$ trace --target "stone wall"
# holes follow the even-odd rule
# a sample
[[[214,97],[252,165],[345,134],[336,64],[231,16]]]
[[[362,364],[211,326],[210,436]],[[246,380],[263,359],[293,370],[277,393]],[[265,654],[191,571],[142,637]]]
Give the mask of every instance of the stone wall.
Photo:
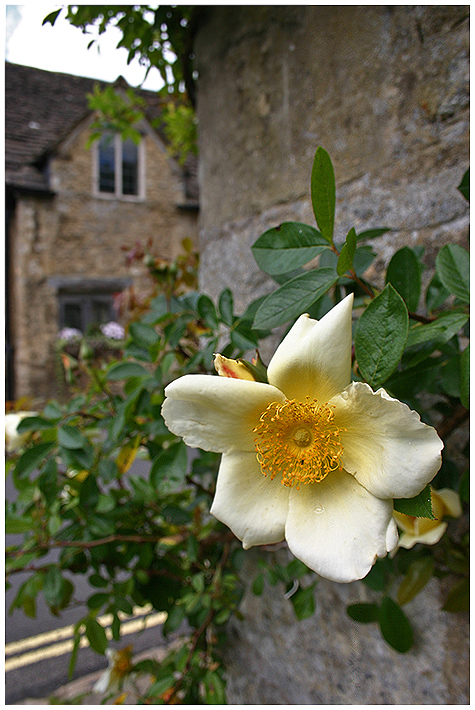
[[[263,231],[287,219],[315,223],[309,199],[311,166],[316,148],[320,144],[331,154],[337,182],[336,240],[343,241],[349,227],[389,226],[395,231],[372,242],[380,257],[372,267],[378,274],[393,253],[402,245],[426,245],[426,263],[432,263],[437,249],[448,241],[467,242],[468,206],[456,189],[469,163],[469,53],[468,6],[265,6],[257,7],[215,7],[209,13],[195,42],[199,72],[198,111],[200,130],[200,182],[202,191],[200,225],[201,286],[214,297],[227,285],[236,290],[238,304],[243,308],[252,297],[268,292],[274,285],[257,270],[249,247]]]
[[[431,267],[438,249],[448,241],[468,245],[468,208],[456,188],[469,164],[469,53],[468,6],[223,6],[209,8],[196,38],[195,49],[199,69],[198,112],[200,131],[200,211],[201,287],[215,299],[224,287],[232,288],[239,311],[243,311],[251,300],[275,288],[275,284],[258,270],[249,248],[262,232],[288,219],[315,224],[309,199],[311,166],[317,145],[325,147],[334,162],[337,185],[336,240],[343,240],[349,228],[392,227],[392,232],[371,242],[378,255],[369,276],[382,282],[385,266],[394,252],[403,245],[425,247],[424,262]],[[439,611],[445,591],[435,579],[406,609],[416,632],[416,646],[402,657],[387,646],[374,625],[357,625],[346,616],[346,603],[369,600],[371,592],[361,583],[338,585],[322,580],[316,590],[317,614],[305,621],[296,623],[289,603],[276,588],[267,588],[261,598],[248,593],[244,602],[244,621],[231,625],[227,654],[229,703],[237,704],[468,704],[468,618]],[[247,552],[249,580],[256,574],[251,552]]]
[[[94,197],[93,173],[94,148],[88,149],[86,145],[89,133],[87,123],[82,123],[60,147],[50,162],[51,184],[55,194],[51,197],[25,196],[18,197],[11,231],[12,307],[12,324],[15,353],[15,397],[28,396],[41,405],[48,397],[61,393],[57,385],[61,369],[55,352],[55,340],[59,329],[57,287],[58,280],[87,279],[129,279],[140,293],[149,287],[145,268],[138,266],[127,267],[122,246],[132,247],[138,242],[146,243],[152,237],[156,254],[163,258],[173,258],[181,251],[181,240],[188,236],[196,244],[198,240],[196,212],[181,209],[185,199],[181,174],[177,165],[168,155],[165,148],[151,132],[145,134],[145,198],[142,202]]]

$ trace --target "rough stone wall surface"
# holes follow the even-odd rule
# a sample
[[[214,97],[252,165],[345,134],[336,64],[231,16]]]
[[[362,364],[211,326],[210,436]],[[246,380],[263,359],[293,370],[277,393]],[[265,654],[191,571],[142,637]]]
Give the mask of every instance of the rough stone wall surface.
[[[196,245],[198,239],[196,214],[177,208],[184,203],[184,193],[178,169],[160,144],[150,135],[145,136],[145,200],[137,202],[95,197],[93,187],[93,150],[86,147],[88,135],[87,126],[81,126],[60,149],[51,162],[51,181],[56,194],[50,198],[26,196],[18,197],[12,229],[13,312],[12,323],[15,352],[15,397],[28,396],[39,402],[58,394],[58,362],[54,345],[59,328],[57,292],[51,279],[62,278],[107,279],[120,277],[133,279],[136,291],[146,290],[149,285],[145,269],[139,266],[127,267],[122,246],[132,247],[139,241],[145,244],[152,237],[155,251],[161,258],[173,258],[180,252],[182,239],[189,236]]]
[[[194,43],[199,72],[198,111],[200,130],[200,287],[216,299],[224,287],[232,288],[238,311],[242,312],[253,299],[274,289],[277,285],[257,269],[250,247],[264,231],[288,219],[315,224],[310,201],[310,174],[316,146],[323,145],[334,162],[337,186],[336,242],[342,241],[350,228],[390,227],[393,231],[371,242],[378,256],[367,276],[382,284],[385,267],[394,252],[404,245],[425,247],[423,261],[430,268],[440,247],[449,241],[468,246],[468,208],[457,188],[469,162],[469,44],[468,5],[462,6],[224,6],[210,8]],[[375,626],[354,624],[345,614],[346,603],[369,600],[371,592],[361,583],[338,585],[322,580],[316,588],[317,612],[311,619],[296,623],[290,604],[269,587],[261,598],[248,593],[244,603],[245,620],[232,625],[225,659],[228,667],[228,702],[237,704],[468,704],[468,618],[439,611],[444,590],[435,579],[406,609],[415,630],[416,646],[406,655],[399,655],[386,645]],[[251,559],[248,570],[250,579],[258,572]]]
[[[275,284],[258,271],[249,248],[262,232],[287,218],[315,224],[310,202],[310,174],[316,146],[323,145],[333,160],[337,184],[336,241],[343,241],[349,228],[391,227],[393,232],[371,242],[379,257],[373,265],[373,275],[380,275],[392,254],[402,245],[426,245],[425,262],[430,265],[438,248],[448,241],[466,242],[468,231],[468,207],[456,189],[469,163],[469,43],[468,6],[266,6],[258,7],[213,7],[197,38],[196,51],[200,75],[199,93],[201,213],[200,217],[201,281],[203,289],[214,297],[228,285],[237,289],[237,304],[243,308],[252,297],[271,291]]]
[[[430,581],[424,592],[404,607],[413,629],[415,640],[413,648],[407,654],[399,654],[387,645],[375,624],[357,624],[346,615],[346,606],[353,603],[374,601],[378,597],[362,583],[338,584],[321,579],[315,590],[316,611],[312,617],[301,621],[296,620],[290,600],[285,599],[281,587],[266,586],[262,596],[257,597],[248,589],[241,609],[244,616],[243,621],[233,621],[228,628],[229,642],[223,655],[227,670],[227,698],[229,704],[344,705],[468,704],[469,661],[468,656],[469,632],[468,614],[449,614],[440,610],[445,592],[435,580]],[[253,552],[248,552],[246,571],[251,579],[258,574]],[[280,550],[278,554],[287,559],[286,550]]]

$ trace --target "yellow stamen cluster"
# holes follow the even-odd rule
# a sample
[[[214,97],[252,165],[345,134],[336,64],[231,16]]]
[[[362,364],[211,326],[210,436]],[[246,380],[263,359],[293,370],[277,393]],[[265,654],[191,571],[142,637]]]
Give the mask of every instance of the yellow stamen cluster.
[[[254,428],[257,457],[263,474],[273,479],[278,475],[282,475],[282,485],[291,486],[322,481],[330,472],[341,468],[340,463],[342,448],[340,441],[341,428],[334,424],[334,413],[327,403],[319,407],[318,402],[308,400],[304,403],[293,400],[286,400],[283,404],[271,403],[261,415],[259,425]]]

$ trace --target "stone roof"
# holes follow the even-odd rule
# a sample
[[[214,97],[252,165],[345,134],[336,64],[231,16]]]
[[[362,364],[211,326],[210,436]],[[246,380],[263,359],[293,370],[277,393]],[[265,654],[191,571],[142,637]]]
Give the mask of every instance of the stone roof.
[[[47,71],[5,62],[5,177],[7,186],[30,191],[50,192],[47,170],[47,157],[57,144],[67,137],[76,126],[91,113],[86,96],[92,92],[94,83],[104,87],[106,83],[94,79]],[[186,198],[191,201],[198,200],[196,161],[191,158],[184,173]],[[141,90],[139,94],[146,100],[147,107],[144,112],[150,122],[159,116],[163,100],[154,92]],[[113,85],[128,86],[121,76]]]

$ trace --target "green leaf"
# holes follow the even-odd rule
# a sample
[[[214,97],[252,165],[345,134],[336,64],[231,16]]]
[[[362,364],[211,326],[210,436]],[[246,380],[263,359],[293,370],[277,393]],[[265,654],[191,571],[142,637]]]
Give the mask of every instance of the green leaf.
[[[388,227],[382,227],[380,228],[375,228],[363,231],[357,235],[357,241],[361,241],[376,238],[392,230]]]
[[[386,283],[391,283],[396,290],[406,302],[408,310],[415,312],[417,309],[421,292],[421,266],[414,251],[408,247],[403,247],[394,254],[388,266],[386,276]]]
[[[406,616],[398,604],[388,597],[384,597],[380,606],[378,615],[381,632],[387,643],[400,653],[405,653],[413,646],[413,636],[410,624]]]
[[[397,601],[401,606],[410,601],[423,589],[430,579],[433,573],[434,567],[434,561],[432,556],[427,556],[416,560],[410,565],[406,574],[402,581],[397,593]]]
[[[107,379],[114,381],[132,378],[133,377],[143,377],[149,374],[145,368],[138,363],[132,362],[120,362],[111,366],[107,374]]]
[[[297,317],[303,313],[329,289],[335,284],[338,278],[332,268],[320,268],[305,273],[292,279],[275,291],[267,296],[261,304],[254,319],[253,327],[257,329],[271,329]]]
[[[26,417],[20,421],[17,427],[17,433],[23,433],[29,431],[33,431],[46,430],[54,428],[54,424],[50,421],[38,416],[34,416],[32,417]]]
[[[47,602],[51,606],[58,606],[60,603],[62,598],[64,581],[60,571],[57,567],[51,567],[45,574],[43,589],[43,593]]]
[[[197,307],[198,313],[207,326],[213,330],[215,330],[219,327],[219,323],[214,304],[212,300],[206,294],[202,294],[198,300]]]
[[[445,611],[454,612],[469,611],[470,607],[470,582],[468,578],[464,578],[455,584],[450,591],[442,608]]]
[[[159,341],[160,337],[157,331],[150,325],[138,322],[130,323],[129,329],[129,333],[137,344],[138,345],[147,349]]]
[[[95,651],[103,656],[108,645],[108,641],[106,635],[105,630],[97,620],[92,618],[87,618],[85,621],[85,633],[91,647]]]
[[[427,288],[425,300],[428,311],[434,311],[441,307],[449,297],[450,293],[443,285],[436,272],[435,272]]]
[[[314,591],[317,583],[315,582],[308,587],[304,588],[300,586],[294,594],[290,598],[297,619],[302,620],[308,618],[314,614],[315,610],[315,604]]]
[[[405,498],[398,499],[394,499],[393,503],[395,510],[406,515],[434,520],[436,519],[432,510],[432,504],[430,484],[427,484],[423,491],[414,497],[409,499]]]
[[[162,451],[154,461],[151,468],[150,475],[150,483],[155,489],[159,489],[165,481],[172,482],[178,482],[183,480],[187,470],[187,454],[186,445],[181,441],[172,445],[167,449]]]
[[[333,167],[331,160],[328,154],[322,147],[318,147],[314,159],[311,176],[311,197],[313,209],[318,227],[324,238],[331,244],[333,240],[335,205],[336,200],[335,195],[335,179]]]
[[[360,371],[363,376],[372,387],[377,387],[384,382],[393,372],[397,366],[403,353],[408,331],[408,315],[405,303],[392,285],[388,284],[385,288],[368,306],[359,320],[355,336],[355,347],[356,357]]]
[[[163,634],[166,636],[174,631],[180,627],[185,618],[185,612],[182,606],[179,606],[175,604],[168,613],[167,618],[163,626]]]
[[[346,238],[345,243],[342,248],[338,259],[337,270],[338,275],[341,276],[348,271],[352,267],[356,249],[357,238],[355,229],[351,228]]]
[[[49,14],[44,18],[42,22],[42,26],[47,25],[45,24],[50,23],[53,27],[59,14],[61,13],[62,9],[58,10],[54,11]]]
[[[205,704],[216,704],[222,705],[226,704],[225,688],[224,684],[219,675],[215,672],[208,670],[206,673],[204,680],[205,694]]]
[[[89,609],[98,610],[107,603],[108,603],[110,596],[108,593],[102,592],[98,592],[90,596],[87,601],[87,605]]]
[[[11,517],[6,517],[5,522],[5,534],[19,534],[27,532],[34,529],[36,525],[32,518],[24,517],[15,518]]]
[[[378,621],[378,606],[374,603],[358,603],[347,606],[347,614],[354,620],[360,623],[369,623]]]
[[[463,328],[469,318],[468,314],[456,311],[450,311],[441,314],[437,319],[429,323],[415,325],[409,330],[405,348],[407,348],[434,340],[442,343],[447,342]]]
[[[436,267],[437,273],[442,283],[448,291],[464,302],[470,303],[470,260],[469,253],[457,244],[447,244],[441,248],[436,258]]]
[[[257,575],[257,576],[254,580],[252,586],[252,590],[254,594],[254,595],[258,596],[262,595],[264,588],[264,577],[262,573],[261,573]]]
[[[81,449],[88,445],[88,441],[79,429],[73,427],[68,425],[65,425],[58,429],[58,443],[66,449]]]
[[[46,455],[53,447],[53,443],[52,442],[39,444],[25,451],[17,463],[15,470],[16,475],[20,477],[26,476],[34,470],[44,459]]]
[[[460,183],[457,188],[466,200],[470,203],[470,168],[468,168],[463,177]]]
[[[460,398],[462,405],[469,410],[470,404],[470,345],[469,343],[462,353],[460,359],[460,364],[461,368],[460,373]]]
[[[274,275],[288,273],[304,265],[328,247],[328,242],[317,229],[305,224],[296,222],[284,222],[280,226],[270,229],[260,236],[251,248],[257,264],[267,274]]]
[[[225,288],[221,293],[219,297],[218,305],[221,319],[226,325],[231,326],[233,325],[233,297],[231,292],[229,288]]]

